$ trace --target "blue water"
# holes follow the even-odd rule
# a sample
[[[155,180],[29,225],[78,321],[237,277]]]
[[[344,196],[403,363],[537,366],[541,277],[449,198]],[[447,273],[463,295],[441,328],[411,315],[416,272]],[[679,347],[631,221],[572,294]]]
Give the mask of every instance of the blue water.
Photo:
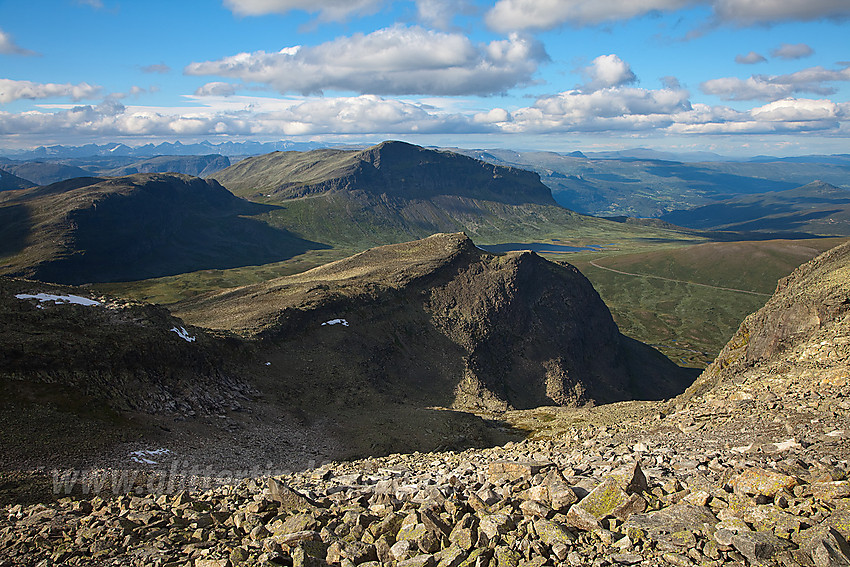
[[[490,252],[499,253],[528,250],[540,253],[562,253],[584,251],[594,251],[602,249],[602,245],[591,245],[584,247],[578,247],[559,244],[531,243],[503,243],[505,244],[487,245],[479,245],[480,248]]]

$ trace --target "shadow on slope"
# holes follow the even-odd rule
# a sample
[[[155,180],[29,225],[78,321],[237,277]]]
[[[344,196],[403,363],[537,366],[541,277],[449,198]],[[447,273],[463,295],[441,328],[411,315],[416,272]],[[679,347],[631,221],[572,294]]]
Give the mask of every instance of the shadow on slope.
[[[5,200],[7,213],[21,217],[25,208],[31,218],[25,247],[3,269],[6,274],[71,284],[136,280],[206,269],[220,269],[257,265],[286,260],[310,250],[325,249],[326,245],[299,238],[285,229],[271,226],[256,217],[275,210],[276,206],[248,202],[235,196],[216,183],[177,174],[140,174],[121,178],[79,178],[19,192]],[[0,233],[18,243],[22,241],[24,227],[19,222],[13,226],[0,226]]]
[[[32,227],[32,219],[29,211],[24,205],[18,204],[5,207],[0,207],[0,258],[14,255],[22,251],[26,247],[28,238]]]

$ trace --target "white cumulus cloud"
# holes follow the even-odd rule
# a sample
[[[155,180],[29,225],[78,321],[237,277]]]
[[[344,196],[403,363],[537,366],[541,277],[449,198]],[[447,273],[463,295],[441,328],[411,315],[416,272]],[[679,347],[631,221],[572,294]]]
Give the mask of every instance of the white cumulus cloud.
[[[329,97],[303,100],[253,99],[246,97],[190,99],[204,101],[205,105],[192,108],[159,109],[150,107],[125,107],[115,99],[109,98],[99,105],[78,106],[53,112],[31,111],[18,113],[0,112],[0,135],[6,135],[77,139],[81,137],[148,137],[189,136],[212,137],[220,135],[235,136],[278,136],[370,134],[395,135],[434,133],[464,133],[493,131],[491,126],[474,123],[473,118],[458,114],[436,111],[426,105],[368,95],[353,97]]]
[[[264,52],[242,53],[214,61],[192,63],[183,70],[187,75],[230,77],[246,82],[266,85],[282,93],[319,94],[327,90],[348,91],[367,94],[396,95],[407,94],[456,95],[468,94],[485,95],[503,92],[515,86],[530,84],[540,62],[549,59],[542,45],[535,40],[513,34],[508,39],[477,45],[461,34],[437,32],[419,27],[394,26],[366,34],[358,34],[311,47],[295,46],[273,53]]]
[[[592,92],[600,89],[621,86],[636,82],[637,78],[630,68],[630,65],[615,54],[609,54],[596,57],[589,66],[582,71],[591,80],[586,84],[577,88],[585,92]]]
[[[593,132],[654,129],[665,128],[674,122],[674,115],[691,110],[687,91],[670,89],[651,90],[625,87],[615,87],[584,93],[575,90],[539,98],[534,105],[511,112],[510,119],[503,127],[506,131],[519,132]]]
[[[704,93],[718,96],[725,100],[776,100],[789,97],[797,93],[813,93],[823,95],[835,94],[836,88],[827,83],[850,81],[850,64],[841,69],[833,70],[827,69],[821,66],[811,67],[794,73],[782,75],[754,75],[747,79],[742,79],[731,77],[713,79],[701,83],[700,88]]]
[[[233,96],[236,92],[236,85],[224,82],[209,82],[195,90],[195,95],[204,97],[211,96],[219,96],[226,97]]]
[[[97,96],[101,90],[101,87],[85,83],[73,84],[39,83],[6,79],[0,79],[0,105],[23,99],[42,99],[58,97],[69,97],[74,100],[88,99]]]

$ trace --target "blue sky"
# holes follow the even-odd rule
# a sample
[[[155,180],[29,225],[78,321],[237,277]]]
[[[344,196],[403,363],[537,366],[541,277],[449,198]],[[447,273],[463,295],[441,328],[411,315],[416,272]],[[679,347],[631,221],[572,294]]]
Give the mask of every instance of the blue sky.
[[[213,0],[204,1],[56,0],[0,0],[0,148],[116,141],[134,145],[162,141],[291,140],[363,143],[395,138],[428,145],[573,151],[646,147],[677,151],[705,150],[728,154],[850,153],[850,2],[843,0]]]

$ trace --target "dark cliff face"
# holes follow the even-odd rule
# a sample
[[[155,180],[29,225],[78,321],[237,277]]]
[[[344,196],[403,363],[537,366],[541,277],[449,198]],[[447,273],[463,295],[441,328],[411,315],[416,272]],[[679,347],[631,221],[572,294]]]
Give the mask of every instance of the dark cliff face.
[[[850,243],[845,243],[821,255],[796,269],[793,273],[779,282],[776,292],[763,308],[746,318],[734,336],[713,362],[682,397],[682,401],[704,394],[724,383],[741,377],[744,373],[753,372],[755,376],[772,374],[774,378],[781,381],[784,376],[796,373],[810,362],[810,352],[824,350],[829,355],[818,361],[824,376],[829,368],[848,356],[847,340],[835,342],[836,337],[846,336],[850,329]],[[781,373],[774,373],[775,367],[781,367]]]
[[[415,242],[376,248],[355,257],[295,276],[190,301],[179,308],[180,314],[199,324],[233,330],[260,342],[259,350],[277,353],[273,366],[280,382],[308,396],[321,392],[325,399],[344,398],[360,388],[417,404],[496,409],[559,405],[574,406],[638,398],[655,399],[675,395],[687,386],[689,376],[651,348],[621,336],[606,307],[588,281],[572,266],[552,263],[530,252],[494,256],[480,250],[463,234],[441,234]],[[326,323],[343,318],[348,325]]]

